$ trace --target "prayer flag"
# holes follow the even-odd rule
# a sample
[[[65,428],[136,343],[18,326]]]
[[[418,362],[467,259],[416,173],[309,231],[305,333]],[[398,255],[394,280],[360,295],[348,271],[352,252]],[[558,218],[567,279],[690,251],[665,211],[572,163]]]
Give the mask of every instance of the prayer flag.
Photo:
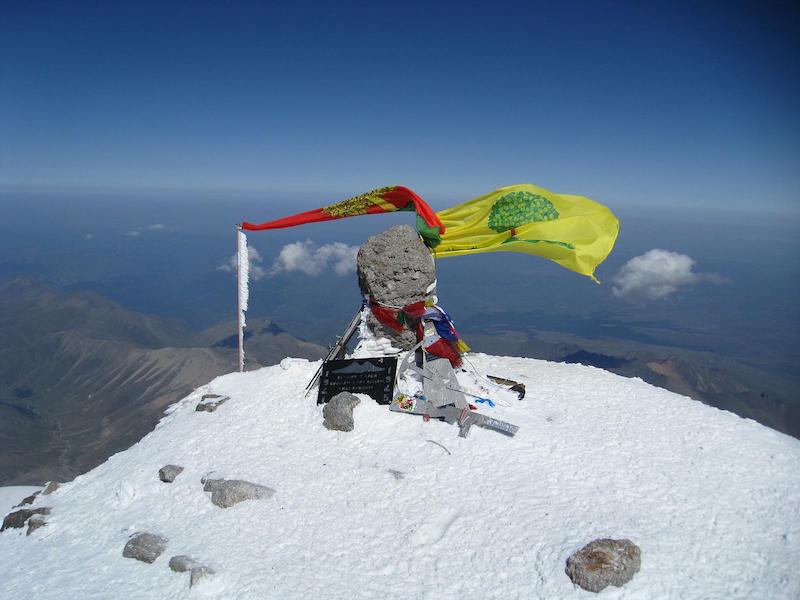
[[[513,251],[534,254],[553,261],[566,268],[594,279],[594,270],[610,253],[618,235],[619,221],[608,208],[583,196],[557,194],[529,183],[506,187],[437,213],[445,231],[434,238],[426,237],[426,241],[437,258],[494,251]]]

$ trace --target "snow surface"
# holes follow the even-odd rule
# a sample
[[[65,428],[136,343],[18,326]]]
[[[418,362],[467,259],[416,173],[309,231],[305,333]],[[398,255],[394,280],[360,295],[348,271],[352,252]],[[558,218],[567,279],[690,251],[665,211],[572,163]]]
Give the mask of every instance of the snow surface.
[[[322,427],[322,409],[302,392],[319,364],[288,358],[281,365],[220,377],[171,407],[157,428],[134,446],[34,503],[53,507],[46,526],[27,537],[21,529],[0,533],[0,597],[5,599],[98,598],[429,598],[594,598],[571,583],[564,572],[567,556],[598,537],[630,538],[642,548],[642,569],[626,586],[601,591],[602,598],[799,598],[800,586],[800,442],[756,423],[643,383],[587,366],[470,354],[477,371],[523,381],[529,393],[524,400],[480,410],[521,426],[515,439],[474,427],[467,439],[458,438],[456,426],[391,412],[365,397],[355,411],[354,432],[330,432]],[[272,499],[245,502],[224,510],[212,505],[199,480],[209,474],[258,482],[278,490]],[[167,551],[152,565],[121,557],[128,536],[140,530],[168,536]],[[189,590],[187,574],[172,573],[166,563],[177,554],[187,554],[218,571]],[[215,413],[194,412],[201,395],[209,391],[232,396]],[[172,462],[186,468],[172,485],[159,482],[157,469]],[[464,375],[461,384],[479,393],[475,378]]]

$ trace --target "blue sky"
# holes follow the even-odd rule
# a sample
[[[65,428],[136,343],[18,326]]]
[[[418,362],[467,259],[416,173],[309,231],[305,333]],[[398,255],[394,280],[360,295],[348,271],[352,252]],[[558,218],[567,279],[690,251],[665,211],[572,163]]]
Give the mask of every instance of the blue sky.
[[[433,199],[463,200],[511,183],[532,182],[556,191],[584,194],[609,204],[702,206],[775,211],[798,210],[800,181],[800,93],[798,8],[790,3],[687,2],[435,3],[335,3],[289,6],[266,3],[176,2],[10,2],[0,6],[0,186],[7,188],[152,188],[263,191],[273,197],[283,191],[330,192],[333,197],[400,182]]]

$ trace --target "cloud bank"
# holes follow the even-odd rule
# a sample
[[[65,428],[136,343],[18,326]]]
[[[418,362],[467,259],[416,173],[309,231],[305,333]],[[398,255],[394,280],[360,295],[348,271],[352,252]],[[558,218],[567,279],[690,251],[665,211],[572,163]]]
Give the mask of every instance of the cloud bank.
[[[303,242],[296,242],[285,245],[281,250],[276,260],[267,273],[272,276],[285,272],[300,272],[310,276],[315,277],[332,270],[337,276],[343,276],[356,271],[356,258],[358,251],[358,246],[350,246],[340,242],[336,242],[319,246],[309,239]]]
[[[659,249],[653,249],[628,261],[613,278],[615,284],[611,291],[617,298],[636,297],[654,300],[667,297],[682,288],[703,281],[717,283],[727,282],[725,278],[713,273],[698,273],[694,271],[695,261],[687,255]]]
[[[254,280],[258,280],[262,278],[266,275],[265,269],[262,267],[263,259],[255,247],[248,245],[249,277]],[[217,270],[233,273],[237,273],[237,255],[233,254],[221,264],[217,266]]]

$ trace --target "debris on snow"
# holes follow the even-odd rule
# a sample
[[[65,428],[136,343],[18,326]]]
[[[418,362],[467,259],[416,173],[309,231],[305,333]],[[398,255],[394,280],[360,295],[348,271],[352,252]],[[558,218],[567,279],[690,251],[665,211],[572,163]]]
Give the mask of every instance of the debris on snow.
[[[487,375],[487,378],[496,383],[504,386],[508,386],[510,390],[518,394],[518,399],[523,400],[526,393],[526,389],[524,384],[505,378],[491,375]]]
[[[628,539],[617,540],[604,538],[592,541],[567,559],[565,572],[575,584],[588,591],[598,593],[609,585],[620,587],[632,579],[635,573],[639,571],[641,560],[641,553],[639,547]]]
[[[123,557],[131,558],[148,563],[153,563],[164,551],[169,539],[159,535],[144,532],[134,534],[126,544],[123,550]]]
[[[327,429],[346,432],[353,431],[354,427],[353,410],[360,402],[358,397],[348,392],[341,392],[335,396],[324,406],[323,411],[324,419],[323,424]]]
[[[196,407],[196,411],[201,412],[212,412],[216,411],[218,407],[230,399],[230,397],[217,394],[206,394],[202,396],[201,401]]]
[[[160,480],[165,483],[172,483],[177,477],[184,469],[184,467],[176,465],[166,465],[159,470],[158,475]]]

